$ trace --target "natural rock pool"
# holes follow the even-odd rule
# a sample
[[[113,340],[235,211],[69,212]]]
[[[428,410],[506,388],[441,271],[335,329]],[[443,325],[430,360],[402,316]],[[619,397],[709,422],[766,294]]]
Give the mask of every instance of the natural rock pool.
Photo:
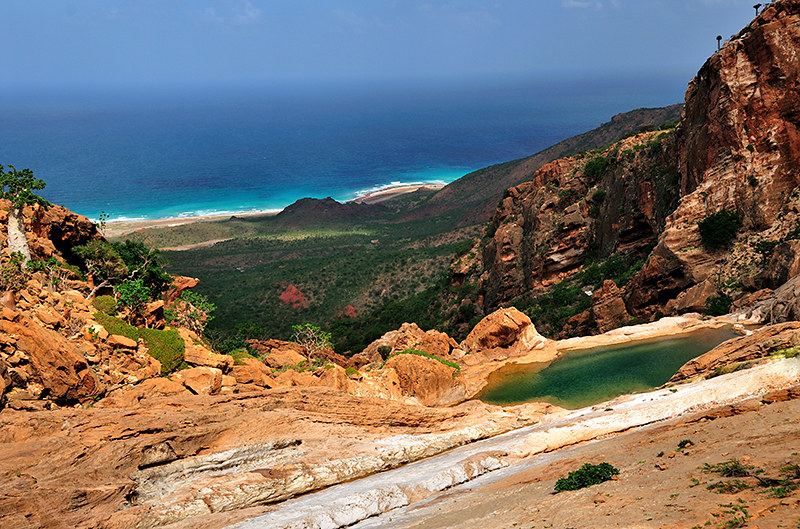
[[[721,343],[738,335],[728,326],[716,329],[704,329],[687,334],[568,352],[553,362],[529,364],[511,364],[496,371],[490,375],[487,386],[477,395],[478,399],[494,404],[510,404],[531,401],[545,401],[569,409],[574,409],[602,402],[624,394],[648,390],[666,383],[684,363],[712,349]]]

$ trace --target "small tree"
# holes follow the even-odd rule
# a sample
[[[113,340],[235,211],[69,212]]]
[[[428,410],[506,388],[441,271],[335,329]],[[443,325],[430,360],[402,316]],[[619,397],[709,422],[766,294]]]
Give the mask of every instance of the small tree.
[[[33,192],[43,189],[46,185],[43,180],[35,178],[33,172],[29,169],[17,170],[13,165],[9,165],[7,172],[0,164],[0,198],[11,201],[11,207],[8,214],[8,245],[11,251],[21,253],[24,257],[25,262],[31,261],[30,248],[26,237],[22,211],[25,206],[38,204],[48,208],[51,204],[47,201]]]
[[[761,3],[757,3],[753,6],[756,12],[756,16],[758,16],[760,8],[762,7],[762,5]]]
[[[128,310],[128,315],[127,317],[128,323],[133,323],[138,319],[142,317],[145,306],[149,300],[151,295],[150,291],[144,284],[142,279],[126,280],[113,288],[118,298],[118,303]]]
[[[312,356],[317,355],[326,349],[332,348],[331,333],[322,330],[318,327],[308,323],[300,325],[295,325],[292,327],[293,333],[291,340],[300,345],[304,350],[306,354],[308,365],[311,365]]]
[[[721,42],[723,37],[720,35],[719,34],[716,38],[718,45],[718,51],[721,50]]]
[[[97,240],[93,240],[85,245],[74,248],[74,253],[83,259],[87,270],[91,273],[95,282],[95,286],[86,299],[92,299],[100,289],[109,285],[117,282],[128,276],[128,268],[122,259],[111,244],[105,241]]]
[[[212,313],[216,310],[216,306],[208,300],[206,296],[192,291],[184,290],[179,298],[175,301],[170,313],[174,322],[198,334],[203,334],[206,326],[213,318]]]

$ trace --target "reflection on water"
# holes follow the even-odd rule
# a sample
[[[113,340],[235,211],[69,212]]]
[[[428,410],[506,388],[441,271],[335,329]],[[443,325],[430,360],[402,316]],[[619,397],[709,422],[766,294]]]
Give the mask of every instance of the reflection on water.
[[[476,398],[494,404],[510,404],[536,400],[545,401],[570,409],[580,408],[608,400],[623,394],[648,390],[666,383],[677,371],[686,362],[710,350],[724,341],[738,336],[729,326],[717,329],[706,329],[683,335],[569,352],[551,363],[509,365],[492,374],[485,389]]]

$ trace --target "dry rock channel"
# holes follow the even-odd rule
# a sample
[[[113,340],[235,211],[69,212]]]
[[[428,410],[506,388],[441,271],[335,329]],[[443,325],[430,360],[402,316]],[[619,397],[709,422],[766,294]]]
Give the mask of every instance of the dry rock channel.
[[[498,469],[519,464],[530,457],[587,441],[605,437],[673,418],[736,403],[780,389],[800,385],[800,360],[792,359],[775,362],[748,370],[681,387],[678,391],[660,390],[640,395],[623,397],[608,403],[543,420],[539,424],[527,427],[400,468],[334,487],[284,503],[276,510],[232,526],[238,529],[331,529],[350,526],[358,522],[409,505]]]

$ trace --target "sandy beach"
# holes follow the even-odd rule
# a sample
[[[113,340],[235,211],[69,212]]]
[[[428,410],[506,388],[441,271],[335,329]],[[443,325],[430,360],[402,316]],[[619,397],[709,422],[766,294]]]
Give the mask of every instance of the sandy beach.
[[[118,237],[141,230],[152,228],[160,228],[171,227],[199,222],[206,222],[226,220],[232,217],[248,217],[273,216],[280,212],[276,210],[265,210],[230,214],[192,216],[140,221],[109,221],[103,231],[104,236],[108,238]],[[391,186],[361,195],[348,202],[373,204],[383,202],[399,196],[420,190],[435,191],[443,188],[445,184],[415,184]]]

